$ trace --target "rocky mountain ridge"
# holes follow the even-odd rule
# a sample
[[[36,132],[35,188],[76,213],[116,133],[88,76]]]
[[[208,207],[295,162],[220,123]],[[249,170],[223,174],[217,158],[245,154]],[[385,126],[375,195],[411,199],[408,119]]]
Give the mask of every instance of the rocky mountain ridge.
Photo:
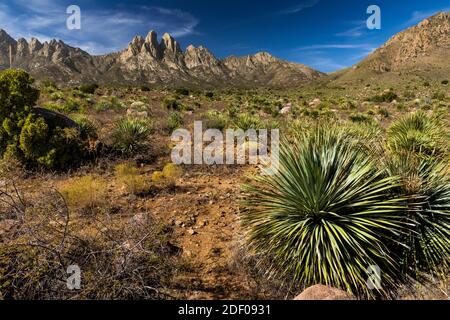
[[[400,77],[412,76],[422,78],[446,78],[450,73],[450,12],[441,12],[422,21],[416,25],[405,30],[393,36],[383,45],[370,54],[367,58],[347,70],[339,72],[338,81],[355,80],[366,81],[373,76],[373,79],[390,76],[394,79]]]
[[[276,58],[265,52],[243,57],[230,57],[222,60],[217,58],[207,49],[201,46],[197,47],[189,45],[184,52],[177,41],[168,34],[164,34],[160,42],[155,32],[151,30],[145,38],[138,36],[134,37],[127,47],[122,51],[101,56],[93,56],[78,48],[74,48],[59,40],[53,40],[42,43],[34,37],[28,42],[22,38],[16,41],[3,30],[0,30],[0,67],[5,68],[9,67],[9,47],[12,51],[12,67],[25,69],[38,79],[49,78],[59,83],[69,85],[89,82],[146,85],[153,84],[172,86],[184,85],[235,86],[242,86],[249,87],[256,86],[281,87],[301,85],[323,76],[324,74],[303,65],[284,61]]]

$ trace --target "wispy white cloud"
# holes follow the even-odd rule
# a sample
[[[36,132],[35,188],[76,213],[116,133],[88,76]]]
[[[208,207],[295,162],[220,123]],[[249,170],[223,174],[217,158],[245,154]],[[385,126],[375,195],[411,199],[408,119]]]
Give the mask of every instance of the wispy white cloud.
[[[294,14],[299,12],[305,9],[310,8],[316,6],[319,2],[319,0],[305,0],[300,3],[294,6],[287,8],[284,9],[278,12],[280,14],[288,15],[289,14]]]
[[[331,58],[327,57],[314,57],[307,63],[311,66],[317,69],[322,70],[325,72],[329,72],[331,71],[343,69],[348,67],[340,62],[338,62]]]
[[[344,44],[335,43],[331,44],[320,44],[298,47],[291,50],[290,55],[295,60],[308,65],[318,70],[325,72],[330,72],[349,67],[360,61],[374,51],[377,47],[377,45],[368,43],[352,44]]]
[[[181,10],[158,7],[145,6],[125,9],[85,9],[81,5],[81,30],[67,30],[66,25],[66,7],[59,0],[16,0],[16,5],[21,6],[21,15],[6,4],[0,4],[0,28],[4,29],[15,38],[22,37],[26,38],[37,37],[43,41],[54,38],[58,38],[74,46],[78,46],[92,54],[103,54],[123,49],[135,34],[143,35],[150,30],[155,30],[160,33],[168,32],[175,37],[181,37],[196,33],[195,29],[199,22],[192,14]]]
[[[340,37],[344,37],[355,38],[360,37],[366,33],[367,29],[366,20],[361,20],[359,21],[350,21],[350,24],[353,25],[353,26],[344,31],[336,33],[335,35]]]
[[[304,51],[308,50],[327,49],[363,49],[372,48],[373,46],[374,45],[366,44],[317,44],[315,45],[311,45],[299,47],[295,48],[294,51]]]
[[[294,51],[290,58],[294,61],[307,65],[317,70],[324,72],[329,72],[345,68],[347,65],[340,58],[331,56],[325,52],[321,50],[310,50],[306,51],[301,51],[303,52]]]

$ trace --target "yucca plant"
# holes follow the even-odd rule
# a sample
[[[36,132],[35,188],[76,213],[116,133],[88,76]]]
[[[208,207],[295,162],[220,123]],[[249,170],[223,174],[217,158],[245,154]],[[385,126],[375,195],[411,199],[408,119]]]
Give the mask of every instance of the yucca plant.
[[[398,154],[411,152],[425,156],[442,155],[448,154],[449,140],[449,135],[442,121],[436,117],[432,117],[421,111],[410,114],[404,116],[393,123],[388,130],[388,140],[387,138],[388,147],[392,152]]]
[[[261,122],[259,118],[253,115],[247,113],[243,113],[243,114],[238,115],[234,121],[236,128],[246,131],[250,129],[260,129],[261,127]]]
[[[149,136],[151,132],[151,126],[149,122],[144,120],[138,119],[128,118],[124,118],[119,120],[116,126],[115,131],[113,135],[114,145],[115,149],[116,149],[123,154],[129,156],[134,154],[140,151],[143,147],[147,141],[146,141]]]
[[[399,248],[399,254],[403,268],[402,272],[411,276],[420,282],[423,275],[439,275],[448,270],[450,259],[450,191],[449,166],[447,162],[441,160],[429,158],[419,158],[412,153],[405,156],[391,156],[386,167],[390,175],[400,176],[401,184],[397,192],[408,197],[408,206],[403,215],[404,219],[408,224],[408,232],[402,235],[400,241],[408,246],[404,247]]]
[[[242,217],[243,225],[248,233],[249,247],[270,261],[271,266],[270,270],[285,276],[293,277],[294,282],[303,285],[311,285],[320,283],[337,287],[361,296],[388,295],[395,282],[400,280],[399,268],[394,258],[389,252],[386,244],[392,241],[402,233],[401,213],[405,207],[402,199],[390,196],[390,191],[398,184],[397,177],[386,177],[381,170],[377,169],[372,160],[352,141],[339,130],[318,128],[294,142],[282,144],[280,154],[280,168],[277,174],[270,176],[258,176],[253,183],[245,186],[246,195]],[[378,265],[382,271],[383,288],[377,292],[371,291],[367,285],[367,269],[373,265]]]
[[[76,115],[71,118],[77,123],[78,127],[78,130],[82,139],[94,138],[98,138],[97,129],[94,123],[88,119],[88,118],[83,115]]]

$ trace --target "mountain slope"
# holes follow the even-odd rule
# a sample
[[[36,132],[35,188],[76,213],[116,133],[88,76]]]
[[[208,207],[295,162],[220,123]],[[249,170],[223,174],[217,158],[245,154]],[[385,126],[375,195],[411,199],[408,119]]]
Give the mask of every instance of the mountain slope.
[[[373,79],[384,79],[394,81],[398,81],[399,76],[403,77],[436,78],[449,77],[450,71],[450,13],[439,13],[402,32],[398,33],[389,40],[365,59],[352,68],[335,74],[336,82],[363,81]]]
[[[12,48],[14,68],[22,68],[28,71],[37,79],[50,78],[61,84],[72,85],[87,82],[130,84],[156,84],[174,86],[182,85],[199,86],[205,85],[216,86],[279,86],[283,87],[301,85],[325,75],[304,65],[279,60],[267,53],[261,53],[251,56],[237,58],[233,57],[222,60],[216,58],[208,49],[201,47],[188,46],[186,50],[182,51],[178,42],[166,33],[159,43],[155,32],[149,32],[145,39],[137,35],[123,51],[101,56],[92,56],[78,48],[74,48],[61,41],[54,40],[42,43],[33,38],[29,43],[24,39],[13,40],[4,30],[0,30],[0,68],[9,67],[9,48]]]

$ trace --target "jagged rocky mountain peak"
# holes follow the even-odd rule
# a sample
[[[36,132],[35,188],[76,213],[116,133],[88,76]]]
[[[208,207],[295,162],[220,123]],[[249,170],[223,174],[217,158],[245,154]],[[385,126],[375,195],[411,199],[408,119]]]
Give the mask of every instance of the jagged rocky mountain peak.
[[[73,85],[88,82],[130,84],[158,84],[174,86],[182,85],[209,86],[290,86],[303,84],[324,75],[319,72],[305,66],[280,60],[267,53],[258,53],[252,56],[219,59],[205,47],[189,45],[183,53],[179,44],[169,33],[165,33],[159,42],[156,31],[149,31],[145,38],[140,35],[134,36],[126,48],[122,51],[101,56],[92,56],[80,49],[71,47],[60,40],[53,40],[42,43],[34,37],[28,42],[24,39],[20,39],[17,43],[4,31],[0,31],[0,67],[9,67],[9,46],[13,43],[13,65],[29,71],[36,79],[45,78],[52,78],[57,82],[63,85]]]

